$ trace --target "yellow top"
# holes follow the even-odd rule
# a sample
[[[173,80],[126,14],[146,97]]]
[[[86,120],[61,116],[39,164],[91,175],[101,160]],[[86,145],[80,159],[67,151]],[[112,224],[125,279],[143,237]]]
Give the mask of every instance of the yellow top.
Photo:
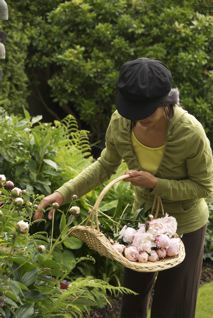
[[[157,170],[159,166],[163,156],[165,145],[163,145],[159,147],[154,148],[143,145],[136,137],[132,129],[131,140],[132,138],[132,144],[138,160],[142,169],[154,174]]]

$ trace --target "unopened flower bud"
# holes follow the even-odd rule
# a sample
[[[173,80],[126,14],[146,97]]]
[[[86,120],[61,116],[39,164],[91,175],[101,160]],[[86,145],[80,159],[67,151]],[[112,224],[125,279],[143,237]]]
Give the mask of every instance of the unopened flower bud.
[[[78,197],[75,193],[72,197],[72,200],[77,200],[78,198]]]
[[[67,289],[68,288],[70,284],[67,280],[62,280],[64,281],[60,282],[60,289]]]
[[[21,233],[24,234],[28,232],[29,228],[29,223],[22,220],[20,221],[16,224],[16,226],[17,230]]]
[[[6,180],[5,187],[6,189],[11,190],[14,188],[14,183],[12,181],[8,180],[7,182]]]
[[[0,177],[0,186],[4,186],[6,181],[6,179],[5,175],[1,174]]]
[[[76,215],[76,216],[80,214],[80,208],[77,206],[72,206],[69,210],[70,214],[75,215]]]
[[[51,204],[53,205],[51,206],[55,209],[58,209],[60,205],[58,204],[60,203],[55,202]]]
[[[21,198],[19,197],[14,200],[14,201],[16,205],[21,206],[24,204],[24,200]]]
[[[22,190],[20,188],[16,187],[11,190],[12,195],[19,197],[22,193]]]
[[[46,250],[46,249],[45,245],[39,245],[37,248],[37,249],[40,253],[44,253]]]

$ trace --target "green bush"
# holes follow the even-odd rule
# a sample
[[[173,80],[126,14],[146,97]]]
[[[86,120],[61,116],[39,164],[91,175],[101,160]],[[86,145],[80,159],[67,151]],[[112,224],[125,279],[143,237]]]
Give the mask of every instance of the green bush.
[[[26,84],[29,83],[28,90],[30,105],[44,111],[57,118],[71,112],[91,132],[93,141],[102,139],[110,116],[114,106],[115,89],[119,68],[127,60],[142,56],[160,59],[168,65],[174,76],[174,86],[179,86],[181,93],[181,100],[184,107],[197,116],[204,125],[211,141],[213,137],[211,128],[213,123],[212,88],[213,79],[211,50],[212,36],[212,29],[211,2],[207,0],[173,1],[169,0],[150,1],[124,0],[111,1],[77,0],[65,1],[53,0],[32,2],[27,0],[14,2],[9,0],[8,4],[11,11],[11,20],[8,25],[11,34],[6,47],[11,54],[19,54],[6,62],[5,67],[5,84],[9,87],[5,91],[3,100],[8,100],[10,107],[6,104],[8,111],[20,109],[20,103],[17,99],[22,95],[25,105],[26,95]],[[15,75],[20,69],[19,76],[11,76],[11,71]],[[13,21],[19,21],[18,26],[12,24]],[[8,86],[13,84],[14,91]],[[23,34],[19,34],[22,28]]]
[[[70,115],[61,122],[55,122],[55,124],[40,123],[42,116],[30,117],[29,113],[25,111],[25,118],[13,115],[9,116],[2,110],[0,117],[1,121],[0,132],[0,145],[1,149],[0,158],[0,170],[10,178],[12,178],[17,185],[30,191],[36,193],[49,194],[63,183],[77,175],[83,168],[91,163],[92,159],[90,153],[90,147],[86,131],[79,130],[75,119]]]
[[[65,213],[58,209],[56,213],[61,214],[59,227],[60,233],[55,237],[54,232],[54,215],[51,224],[50,236],[46,231],[29,234],[30,226],[39,221],[33,221],[33,213],[40,198],[37,194],[33,196],[17,187],[11,186],[11,182],[6,181],[4,175],[0,175],[1,200],[0,221],[0,240],[1,244],[0,259],[0,316],[4,318],[55,317],[67,317],[67,315],[72,318],[82,317],[94,307],[101,307],[107,304],[107,292],[113,293],[130,292],[126,289],[121,287],[114,287],[103,281],[90,276],[84,277],[75,274],[74,269],[80,266],[79,264],[94,261],[90,256],[84,257],[76,258],[74,252],[79,249],[82,245],[81,241],[73,237],[69,237],[69,229],[73,221],[74,216],[70,215],[68,209]],[[48,222],[44,219],[38,222]]]

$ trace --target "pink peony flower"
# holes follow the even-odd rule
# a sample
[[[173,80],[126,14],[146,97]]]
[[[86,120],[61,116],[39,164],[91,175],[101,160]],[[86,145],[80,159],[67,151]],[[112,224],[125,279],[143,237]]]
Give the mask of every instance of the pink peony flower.
[[[166,215],[163,219],[164,227],[164,231],[166,232],[163,232],[171,237],[176,234],[177,230],[177,222],[175,218],[171,216]]]
[[[151,248],[155,245],[154,242],[154,238],[152,234],[150,233],[145,233],[138,231],[136,233],[133,241],[132,244],[134,246],[138,249],[139,252],[145,251],[149,253],[150,251],[151,253]]]
[[[124,254],[127,259],[131,261],[136,262],[138,260],[139,254],[139,253],[136,247],[132,246],[129,246],[124,249]]]
[[[146,232],[146,225],[144,224],[140,224],[139,222],[138,227],[138,228],[137,232],[144,233]]]
[[[154,250],[153,249],[150,253],[150,255],[148,257],[148,261],[154,262],[159,260],[159,257],[156,251]]]
[[[159,234],[161,235],[157,235],[155,239],[156,245],[159,248],[168,248],[170,244],[170,238],[165,234]]]
[[[125,225],[122,229],[119,234],[119,238],[123,240],[126,243],[131,244],[134,238],[136,231],[136,230],[130,227],[128,227]]]
[[[161,249],[157,249],[156,251],[158,255],[159,259],[162,259],[166,257],[167,253],[166,249],[164,248],[159,248]]]
[[[175,218],[171,216],[166,215],[165,217],[154,219],[148,222],[148,232],[152,233],[154,235],[166,234],[171,237],[176,233],[177,229],[177,222]]]
[[[170,245],[167,250],[167,256],[174,256],[178,255],[180,246],[180,239],[178,238],[171,238],[170,241]]]
[[[138,261],[141,263],[143,263],[148,261],[148,256],[149,256],[147,252],[141,252],[140,254],[139,252]]]
[[[148,232],[154,235],[159,235],[164,233],[164,225],[161,219],[161,218],[157,219],[154,219],[148,222],[148,229],[147,233]]]
[[[118,252],[122,254],[124,250],[125,246],[126,245],[121,244],[117,242],[113,244],[113,248]]]

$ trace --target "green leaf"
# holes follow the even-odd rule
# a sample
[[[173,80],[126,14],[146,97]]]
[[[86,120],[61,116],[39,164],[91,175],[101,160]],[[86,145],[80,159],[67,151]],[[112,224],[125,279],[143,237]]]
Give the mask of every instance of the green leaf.
[[[109,210],[110,210],[117,207],[118,201],[119,200],[114,200],[109,202],[108,202],[102,206],[100,208],[101,211],[106,212]]]
[[[81,248],[83,244],[82,241],[77,238],[73,237],[66,237],[63,241],[64,246],[70,249],[74,250],[79,249]]]
[[[62,232],[66,225],[66,218],[64,214],[62,214],[60,222],[60,227],[59,225],[60,231],[61,232]]]
[[[32,117],[32,123],[33,125],[38,122],[41,121],[42,117],[41,115],[37,115],[39,116]]]
[[[15,317],[18,318],[29,318],[34,316],[34,304],[30,305],[29,305],[21,307],[14,313],[16,314]]]
[[[56,163],[53,161],[49,159],[43,159],[44,162],[56,170],[58,169],[58,167],[57,163]]]
[[[29,286],[33,284],[36,280],[38,275],[38,270],[36,269],[30,272],[26,272],[21,278],[21,282],[27,286]]]

